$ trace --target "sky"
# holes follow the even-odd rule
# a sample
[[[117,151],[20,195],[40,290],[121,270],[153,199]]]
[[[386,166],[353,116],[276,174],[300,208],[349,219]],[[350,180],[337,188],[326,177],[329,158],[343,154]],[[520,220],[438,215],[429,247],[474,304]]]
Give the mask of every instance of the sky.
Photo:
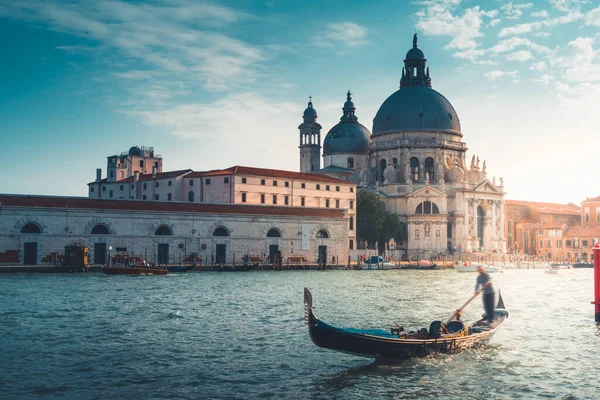
[[[459,115],[469,160],[474,154],[487,161],[488,176],[504,177],[506,199],[574,203],[600,195],[598,144],[600,101],[600,0],[543,0],[527,1],[481,0],[345,1],[298,1],[93,0],[0,0],[0,150],[0,192],[84,196],[99,167],[106,176],[106,157],[128,150],[133,145],[151,146],[163,156],[164,170],[208,170],[238,165],[299,170],[297,126],[311,94],[324,135],[339,121],[348,88],[352,91],[359,121],[371,130],[373,117],[384,100],[398,89],[405,54],[412,46],[412,34],[419,32],[419,46],[428,60],[433,87],[451,102]]]

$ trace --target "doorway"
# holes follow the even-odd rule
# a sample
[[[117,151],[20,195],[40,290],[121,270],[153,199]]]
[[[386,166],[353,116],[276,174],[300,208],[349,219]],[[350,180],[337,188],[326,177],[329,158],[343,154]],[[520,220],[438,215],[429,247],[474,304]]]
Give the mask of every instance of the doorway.
[[[320,245],[318,248],[318,263],[321,264],[326,264],[327,262],[327,246],[323,245]]]
[[[94,264],[106,265],[106,243],[95,243],[94,246]]]
[[[276,262],[276,256],[279,250],[279,246],[277,245],[270,245],[269,248],[269,262],[272,263]]]
[[[216,247],[216,260],[217,264],[224,264],[226,261],[226,245],[224,244],[217,244]]]
[[[158,259],[158,264],[168,264],[169,262],[169,244],[158,244],[158,254],[157,261]]]
[[[25,243],[24,244],[24,265],[36,265],[37,263],[37,243],[35,242],[27,242]]]

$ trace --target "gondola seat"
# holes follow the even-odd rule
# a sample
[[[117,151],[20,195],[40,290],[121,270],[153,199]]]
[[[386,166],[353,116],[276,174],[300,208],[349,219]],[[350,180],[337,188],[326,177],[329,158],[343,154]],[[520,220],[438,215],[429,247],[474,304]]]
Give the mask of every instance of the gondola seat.
[[[428,338],[434,339],[435,338],[439,338],[443,335],[448,333],[448,331],[446,327],[443,322],[439,321],[433,321],[430,325],[428,336]]]

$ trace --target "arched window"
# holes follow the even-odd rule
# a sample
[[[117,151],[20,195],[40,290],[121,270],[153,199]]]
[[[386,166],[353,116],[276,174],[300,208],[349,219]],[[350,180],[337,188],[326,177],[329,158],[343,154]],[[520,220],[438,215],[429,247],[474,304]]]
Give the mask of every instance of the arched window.
[[[278,230],[280,229],[272,228],[267,232],[267,237],[275,237],[273,238],[281,237],[281,232]]]
[[[384,172],[387,166],[387,163],[385,159],[381,159],[379,163],[380,163],[379,180],[380,182],[384,182],[385,178],[384,177]]]
[[[417,182],[419,179],[419,162],[418,158],[414,157],[413,156],[410,160],[410,167],[411,175],[410,179],[414,182]]]
[[[92,228],[91,233],[93,235],[106,235],[110,234],[109,228],[106,225],[102,224],[97,224]]]
[[[349,220],[349,230],[354,230],[354,219],[352,215]]]
[[[30,222],[26,224],[22,227],[20,232],[22,233],[29,234],[40,234],[41,232],[41,228],[38,224]]]
[[[425,201],[421,203],[416,207],[415,214],[440,214],[439,209],[437,205],[436,204],[429,201]]]
[[[155,235],[164,236],[169,236],[173,234],[171,228],[165,225],[162,225],[158,227],[155,232]]]
[[[429,177],[429,181],[431,182],[435,181],[434,170],[434,159],[430,157],[427,157],[425,161],[425,172]]]
[[[223,227],[220,227],[214,230],[216,231],[213,232],[213,236],[225,237],[229,236],[229,233],[227,229]]]
[[[479,246],[483,248],[483,243],[484,215],[484,211],[482,207],[478,205],[477,210],[477,235],[479,239]],[[526,253],[528,249],[527,238],[527,234],[526,232],[525,247],[525,248]]]
[[[188,196],[188,200],[189,202],[193,202],[194,200],[194,193],[193,191],[189,191]]]
[[[316,238],[329,238],[329,233],[325,230],[319,230],[316,235]]]

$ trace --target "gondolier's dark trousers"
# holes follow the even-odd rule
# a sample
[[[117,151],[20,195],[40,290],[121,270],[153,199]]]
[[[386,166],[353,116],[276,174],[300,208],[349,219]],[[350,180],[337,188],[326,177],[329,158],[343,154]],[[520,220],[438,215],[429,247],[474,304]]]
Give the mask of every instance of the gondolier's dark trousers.
[[[495,294],[493,292],[488,294],[483,294],[483,303],[486,316],[487,320],[491,322],[494,318],[495,309],[494,302],[495,298]]]

